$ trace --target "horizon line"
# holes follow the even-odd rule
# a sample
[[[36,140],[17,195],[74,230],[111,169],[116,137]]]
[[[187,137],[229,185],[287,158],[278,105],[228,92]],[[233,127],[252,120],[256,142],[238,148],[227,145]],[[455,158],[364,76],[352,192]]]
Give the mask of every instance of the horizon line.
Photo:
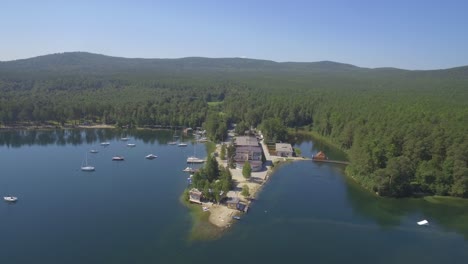
[[[162,58],[164,57],[130,57],[110,55],[99,53],[87,51],[65,51],[59,52],[51,53],[29,57],[7,60],[0,60],[0,63],[5,63],[18,61],[25,60],[54,55],[58,55],[70,53],[84,53],[115,58],[128,59],[155,60],[177,60],[191,58],[216,59],[239,59],[248,60],[267,61],[281,64],[282,63],[318,63],[329,62],[339,64],[347,65],[363,69],[389,69],[409,71],[429,71],[446,70],[464,67],[468,67],[468,64],[449,67],[447,68],[418,69],[411,69],[401,68],[390,66],[372,67],[368,67],[358,66],[354,64],[329,60],[307,61],[277,61],[270,59],[252,58],[245,56],[223,57],[214,57],[198,56],[170,57]]]

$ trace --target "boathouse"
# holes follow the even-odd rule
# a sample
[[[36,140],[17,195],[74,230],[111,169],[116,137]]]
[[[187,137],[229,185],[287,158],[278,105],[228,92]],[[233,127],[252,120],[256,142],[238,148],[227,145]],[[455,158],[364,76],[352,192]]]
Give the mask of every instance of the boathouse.
[[[285,143],[277,143],[275,144],[276,154],[277,156],[286,157],[292,157],[293,155],[293,150],[291,144]]]
[[[328,158],[325,154],[324,152],[320,151],[311,158],[314,160],[327,160]]]
[[[192,188],[189,192],[189,201],[193,203],[196,203],[201,204],[202,192],[195,188]]]

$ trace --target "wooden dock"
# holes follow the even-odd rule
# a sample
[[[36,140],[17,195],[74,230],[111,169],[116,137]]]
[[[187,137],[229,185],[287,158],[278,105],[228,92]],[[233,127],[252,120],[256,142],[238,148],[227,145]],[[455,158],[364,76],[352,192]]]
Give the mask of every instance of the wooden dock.
[[[316,162],[333,163],[338,164],[349,165],[350,163],[351,162],[343,161],[336,160],[322,159],[312,159],[312,161]]]

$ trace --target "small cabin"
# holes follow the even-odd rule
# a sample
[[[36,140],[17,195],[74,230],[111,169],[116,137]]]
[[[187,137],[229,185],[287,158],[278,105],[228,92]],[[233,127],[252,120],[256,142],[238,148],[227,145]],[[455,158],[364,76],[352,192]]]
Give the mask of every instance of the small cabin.
[[[189,201],[193,203],[196,203],[201,204],[202,192],[195,188],[192,188],[189,192]]]
[[[317,160],[327,160],[328,158],[325,154],[324,152],[320,151],[312,157],[314,158],[312,159]]]
[[[276,143],[275,146],[276,154],[277,156],[286,157],[292,157],[293,155],[293,150],[291,144],[285,143]]]

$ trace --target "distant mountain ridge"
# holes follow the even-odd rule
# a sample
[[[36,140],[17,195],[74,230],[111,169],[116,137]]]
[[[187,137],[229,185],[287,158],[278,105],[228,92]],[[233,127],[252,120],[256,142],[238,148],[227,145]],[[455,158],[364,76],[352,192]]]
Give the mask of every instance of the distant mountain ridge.
[[[361,68],[348,64],[327,61],[307,63],[297,62],[285,62],[281,63],[267,60],[263,60],[243,58],[218,58],[188,57],[176,59],[152,59],[115,57],[84,52],[67,52],[40,56],[26,59],[15,60],[13,61],[0,62],[0,69],[21,70],[56,70],[56,66],[63,69],[92,68],[98,68],[131,69],[136,67],[148,70],[172,69],[185,70],[189,69],[222,70],[250,70],[297,71],[324,70],[343,71]]]
[[[147,72],[235,72],[288,72],[299,73],[358,74],[362,73],[389,74],[407,74],[411,73],[428,74],[444,74],[468,76],[468,66],[437,70],[408,70],[393,68],[364,68],[349,64],[330,61],[306,62],[277,62],[268,60],[264,60],[244,58],[218,58],[188,57],[176,59],[158,59],[130,58],[116,57],[85,52],[66,52],[40,56],[31,58],[0,62],[0,73],[17,72],[45,72],[70,74],[79,73],[88,74],[134,72],[142,71]]]

